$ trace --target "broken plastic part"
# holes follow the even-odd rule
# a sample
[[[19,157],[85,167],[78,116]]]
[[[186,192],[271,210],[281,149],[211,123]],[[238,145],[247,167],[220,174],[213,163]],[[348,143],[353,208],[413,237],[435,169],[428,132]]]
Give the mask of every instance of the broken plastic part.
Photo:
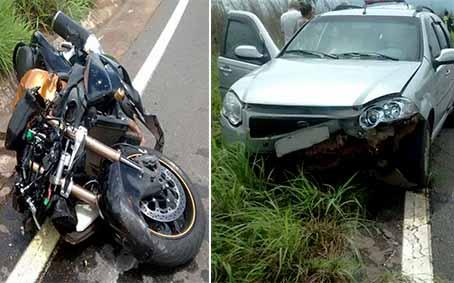
[[[91,206],[87,204],[76,204],[75,208],[77,219],[76,232],[81,232],[88,228],[96,219],[99,215],[98,210]]]

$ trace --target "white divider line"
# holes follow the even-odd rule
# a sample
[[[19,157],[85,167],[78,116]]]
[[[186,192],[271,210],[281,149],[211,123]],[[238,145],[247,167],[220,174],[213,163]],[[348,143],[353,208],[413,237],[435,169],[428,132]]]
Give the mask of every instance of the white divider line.
[[[180,21],[190,0],[180,0],[170,18],[156,43],[146,59],[146,60],[138,72],[135,78],[134,77],[133,85],[138,92],[142,95],[147,85],[159,63]]]
[[[41,230],[34,237],[10,274],[6,282],[8,283],[29,282],[35,282],[38,280],[54,250],[60,237],[60,235],[49,221],[46,221]],[[133,81],[134,86],[141,95],[147,85],[159,63],[178,25],[190,0],[180,0],[160,36],[147,57]]]
[[[10,274],[6,282],[7,283],[30,282],[36,282],[44,269],[58,242],[60,235],[49,221],[47,220],[32,240]]]
[[[429,283],[433,282],[432,250],[431,249],[431,235],[429,201],[427,194],[407,192],[405,198],[404,223],[403,231],[402,256],[402,274],[413,282],[420,282]]]

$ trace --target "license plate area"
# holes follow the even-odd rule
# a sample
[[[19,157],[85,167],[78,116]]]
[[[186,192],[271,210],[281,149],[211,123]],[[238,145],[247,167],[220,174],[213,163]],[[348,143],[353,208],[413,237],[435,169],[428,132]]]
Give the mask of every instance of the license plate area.
[[[289,153],[303,149],[308,148],[325,140],[329,139],[329,131],[328,127],[315,127],[313,128],[306,128],[295,132],[283,138],[276,141],[274,147],[275,145],[276,156],[281,157]]]

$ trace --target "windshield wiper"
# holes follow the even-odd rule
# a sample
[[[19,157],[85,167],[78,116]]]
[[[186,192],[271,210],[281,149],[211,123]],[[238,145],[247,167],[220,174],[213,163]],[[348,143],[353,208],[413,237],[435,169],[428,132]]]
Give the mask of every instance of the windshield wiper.
[[[284,54],[298,54],[309,55],[318,56],[319,58],[323,58],[328,57],[333,59],[337,59],[340,58],[336,55],[318,51],[313,51],[305,50],[296,49],[292,50],[286,50]]]
[[[380,58],[388,60],[399,61],[399,59],[394,57],[390,56],[377,52],[345,52],[347,53],[335,54],[338,56],[343,56],[362,57],[371,57]]]

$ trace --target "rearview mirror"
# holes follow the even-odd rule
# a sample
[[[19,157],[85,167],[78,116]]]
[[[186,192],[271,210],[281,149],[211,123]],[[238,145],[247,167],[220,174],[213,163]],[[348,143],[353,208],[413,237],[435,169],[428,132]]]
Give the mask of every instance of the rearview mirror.
[[[255,46],[247,45],[241,45],[237,47],[236,47],[234,51],[235,55],[241,58],[248,59],[261,59],[265,56],[263,54],[259,52]]]
[[[442,66],[440,65],[454,64],[454,50],[453,48],[450,48],[446,49],[442,49],[440,54],[435,60],[435,67]]]

